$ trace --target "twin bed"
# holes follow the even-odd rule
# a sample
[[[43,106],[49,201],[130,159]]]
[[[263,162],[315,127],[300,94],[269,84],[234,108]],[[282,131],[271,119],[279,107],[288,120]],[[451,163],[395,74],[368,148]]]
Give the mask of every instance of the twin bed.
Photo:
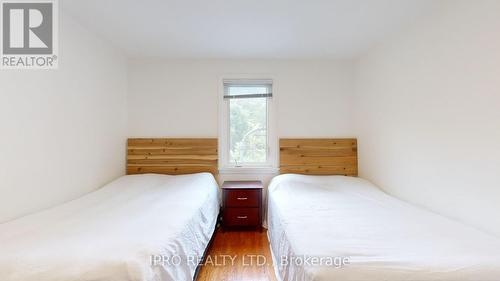
[[[193,262],[202,256],[215,228],[219,207],[217,185],[212,175],[205,173],[187,176],[147,175],[125,176],[92,193],[54,208],[4,224],[0,225],[0,280],[47,281],[98,280],[100,281],[127,280],[192,280],[197,263],[181,263],[177,266],[173,266],[167,262],[151,262],[159,257],[172,257],[178,255],[185,257],[194,257]]]
[[[199,263],[202,259],[216,227],[220,203],[218,184],[212,174],[217,168],[217,139],[130,139],[128,143],[127,174],[102,188],[62,205],[0,225],[0,281],[72,281],[81,280],[104,281],[123,280],[146,281],[163,281],[194,280]]]
[[[52,281],[97,280],[136,280],[146,281],[193,280],[216,227],[220,203],[218,187],[213,175],[217,170],[217,139],[132,139],[128,141],[127,175],[94,192],[62,205],[0,225],[0,280]],[[274,177],[268,189],[268,233],[277,277],[281,280],[388,280],[443,280],[451,281],[476,280],[500,280],[500,240],[477,230],[405,203],[387,195],[367,181],[357,178],[357,144],[355,139],[333,139],[299,140],[281,139],[280,144],[280,164],[282,173],[290,173]]]
[[[291,140],[281,139],[280,144],[280,160],[281,172],[292,172],[301,174],[286,174],[275,177],[268,186],[268,233],[276,274],[279,280],[310,281],[326,281],[330,280],[349,281],[400,281],[404,280],[421,281],[500,281],[500,239],[460,223],[411,205],[388,195],[369,182],[357,177],[357,144],[355,139]]]
[[[310,176],[287,174],[274,178],[268,190],[268,232],[277,276],[279,280],[322,281],[332,280],[351,281],[381,280],[386,281],[416,280],[421,281],[439,280],[444,281],[500,281],[500,243],[499,239],[462,224],[413,206],[389,196],[367,181],[358,178],[339,176]],[[312,258],[323,258],[323,261],[313,261]]]

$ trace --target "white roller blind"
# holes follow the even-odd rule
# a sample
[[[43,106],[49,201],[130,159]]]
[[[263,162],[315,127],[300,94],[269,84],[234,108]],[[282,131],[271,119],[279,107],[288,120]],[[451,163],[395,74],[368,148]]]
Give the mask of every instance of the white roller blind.
[[[224,98],[226,99],[249,98],[272,97],[272,80],[224,80]]]

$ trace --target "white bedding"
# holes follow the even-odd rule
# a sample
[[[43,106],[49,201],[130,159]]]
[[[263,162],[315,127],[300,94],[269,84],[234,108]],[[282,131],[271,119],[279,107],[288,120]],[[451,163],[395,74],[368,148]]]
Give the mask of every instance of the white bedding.
[[[124,176],[96,191],[62,205],[0,225],[0,281],[65,281],[88,280],[98,281],[131,280],[143,281],[192,280],[197,263],[193,262],[169,262],[165,259],[155,266],[152,262],[152,258],[175,256],[202,256],[214,230],[219,209],[218,187],[213,175],[206,173],[189,175],[173,176],[148,174],[144,175]]]
[[[337,280],[341,281],[356,280],[386,281],[419,280],[473,281],[490,280],[500,281],[500,239],[470,227],[416,207],[389,196],[367,181],[357,178],[338,176],[308,176],[289,174],[275,177],[269,186],[268,213],[269,236],[274,260],[279,278],[283,280]],[[342,266],[331,265],[331,260],[324,257],[348,258],[348,263]],[[320,257],[324,259],[320,262],[308,261],[305,257]],[[288,263],[281,263],[287,260],[283,257],[288,257]],[[297,262],[290,262],[292,256]]]

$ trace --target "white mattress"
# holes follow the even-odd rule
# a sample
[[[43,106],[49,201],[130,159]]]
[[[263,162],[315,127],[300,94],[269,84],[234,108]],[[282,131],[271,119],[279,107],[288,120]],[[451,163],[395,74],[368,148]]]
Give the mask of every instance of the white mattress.
[[[164,259],[155,266],[152,262],[152,255],[157,258],[180,255],[186,256],[202,256],[214,230],[219,209],[218,185],[210,173],[180,176],[151,175],[124,176],[98,190],[80,198],[56,207],[0,225],[0,280],[5,281],[21,280],[26,281],[65,281],[88,280],[98,281],[133,280],[141,281],[192,280],[196,266],[196,262],[174,262]]]
[[[358,280],[385,281],[418,280],[474,281],[487,280],[500,280],[500,239],[470,227],[416,207],[389,196],[367,181],[357,178],[337,176],[308,176],[288,174],[279,176],[273,179],[269,187],[268,212],[269,237],[277,272],[281,280]],[[320,257],[320,261],[307,260],[308,257]],[[348,258],[347,262],[342,267],[340,258]]]

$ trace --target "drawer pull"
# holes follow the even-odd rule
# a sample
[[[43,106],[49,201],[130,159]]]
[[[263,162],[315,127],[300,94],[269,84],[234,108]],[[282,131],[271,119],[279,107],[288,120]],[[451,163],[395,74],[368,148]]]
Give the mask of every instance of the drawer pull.
[[[244,200],[248,200],[248,198],[246,197],[238,197],[237,200],[243,201]]]
[[[237,216],[238,219],[246,219],[249,217],[247,216]]]

